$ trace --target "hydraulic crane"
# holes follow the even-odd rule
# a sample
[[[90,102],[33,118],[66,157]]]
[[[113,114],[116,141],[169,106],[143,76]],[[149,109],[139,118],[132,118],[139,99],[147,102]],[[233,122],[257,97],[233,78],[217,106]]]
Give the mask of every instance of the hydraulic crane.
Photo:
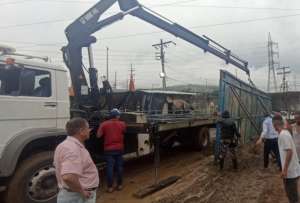
[[[96,110],[101,110],[99,103],[100,93],[97,78],[97,71],[93,63],[93,55],[91,45],[96,42],[96,38],[92,34],[113,23],[122,19],[129,14],[147,22],[196,46],[224,60],[227,64],[231,64],[246,72],[249,76],[248,62],[247,62],[232,54],[230,50],[222,46],[208,37],[204,36],[202,37],[196,34],[184,27],[165,18],[142,5],[136,0],[101,0],[67,27],[65,31],[68,41],[68,45],[62,48],[64,61],[70,71],[71,78],[75,96],[73,104],[73,108],[80,110],[82,110],[82,106],[89,106]],[[88,48],[90,67],[88,70],[90,87],[88,85],[84,72],[84,66],[82,60],[82,48]],[[104,19],[101,19],[101,15],[117,2],[121,11]],[[108,94],[111,92],[111,88],[108,82],[104,80],[104,93]]]

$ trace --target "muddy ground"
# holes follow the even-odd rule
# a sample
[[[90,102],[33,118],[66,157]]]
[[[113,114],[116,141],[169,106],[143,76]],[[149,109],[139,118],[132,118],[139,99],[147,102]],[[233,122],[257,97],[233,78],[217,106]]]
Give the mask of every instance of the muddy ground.
[[[182,177],[176,183],[154,194],[142,199],[135,198],[133,194],[142,188],[153,183],[153,178],[154,174],[152,157],[145,158],[128,162],[125,166],[125,172],[124,189],[121,191],[116,191],[110,194],[106,193],[103,187],[98,192],[98,196],[97,203],[104,203],[108,202],[115,203],[194,203],[250,203],[287,203],[280,176],[275,164],[276,163],[272,163],[269,169],[263,169],[262,164],[262,152],[254,153],[248,148],[244,147],[239,149],[240,154],[239,167],[238,171],[234,171],[231,167],[231,160],[226,160],[224,171],[219,171],[218,167],[214,165],[214,157],[209,153],[197,152],[185,149],[178,148],[162,155],[160,170],[160,178],[163,179],[167,177],[176,175]]]

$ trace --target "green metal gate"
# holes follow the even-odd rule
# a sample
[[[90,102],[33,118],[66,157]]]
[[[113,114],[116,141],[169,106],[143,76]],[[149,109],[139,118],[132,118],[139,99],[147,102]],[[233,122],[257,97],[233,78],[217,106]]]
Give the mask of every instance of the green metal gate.
[[[265,114],[271,112],[271,100],[270,96],[266,93],[258,89],[252,85],[245,82],[237,78],[230,73],[224,70],[220,70],[219,96],[219,112],[222,112],[226,110],[230,111],[230,115],[234,118],[242,136],[242,143],[248,143],[255,139],[256,136],[260,133],[261,127],[262,122]],[[218,153],[219,146],[220,142],[220,130],[217,126],[216,145],[216,153]]]

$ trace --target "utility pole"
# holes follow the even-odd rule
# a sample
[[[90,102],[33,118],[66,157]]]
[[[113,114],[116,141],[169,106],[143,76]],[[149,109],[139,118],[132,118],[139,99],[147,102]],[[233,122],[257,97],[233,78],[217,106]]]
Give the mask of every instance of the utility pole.
[[[277,63],[278,67],[280,67],[279,62],[275,62],[274,57],[276,54],[279,61],[279,54],[278,47],[278,43],[272,41],[271,36],[271,35],[269,32],[268,39],[268,74],[268,78],[267,91],[270,92],[271,90],[271,75],[272,73],[273,81],[273,87],[276,92],[277,90],[277,83],[276,79],[275,66]],[[277,51],[274,51],[274,50],[276,46]]]
[[[117,72],[115,72],[115,76],[114,85],[114,89],[117,89]]]
[[[165,67],[165,53],[164,48],[166,48],[169,46],[167,45],[172,43],[172,44],[176,45],[176,43],[172,41],[163,42],[163,41],[161,38],[160,43],[152,45],[155,49],[160,49],[160,52],[158,53],[156,53],[156,59],[161,61],[162,70],[162,74],[161,72],[160,76],[162,79],[162,85],[163,89],[166,89],[167,86],[166,81],[166,76],[167,78]]]
[[[286,76],[291,73],[290,68],[291,67],[281,67],[283,68],[279,68],[276,70],[280,70],[282,71],[277,73],[278,75],[282,75],[282,82],[280,88],[281,91],[282,89],[282,100],[285,106],[285,110],[289,111],[288,108],[287,99],[288,85],[288,81],[286,80]]]
[[[107,81],[109,81],[109,49],[110,48],[106,47],[106,73]]]
[[[293,80],[294,78],[294,91],[297,91],[297,81],[296,83],[297,80],[296,75],[295,73]]]

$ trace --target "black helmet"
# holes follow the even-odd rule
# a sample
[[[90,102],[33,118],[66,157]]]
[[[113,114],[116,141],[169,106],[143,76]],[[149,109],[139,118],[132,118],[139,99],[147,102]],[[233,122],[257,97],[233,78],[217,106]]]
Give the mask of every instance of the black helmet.
[[[224,112],[223,110],[222,117],[223,118],[230,118],[230,114],[226,109]]]

